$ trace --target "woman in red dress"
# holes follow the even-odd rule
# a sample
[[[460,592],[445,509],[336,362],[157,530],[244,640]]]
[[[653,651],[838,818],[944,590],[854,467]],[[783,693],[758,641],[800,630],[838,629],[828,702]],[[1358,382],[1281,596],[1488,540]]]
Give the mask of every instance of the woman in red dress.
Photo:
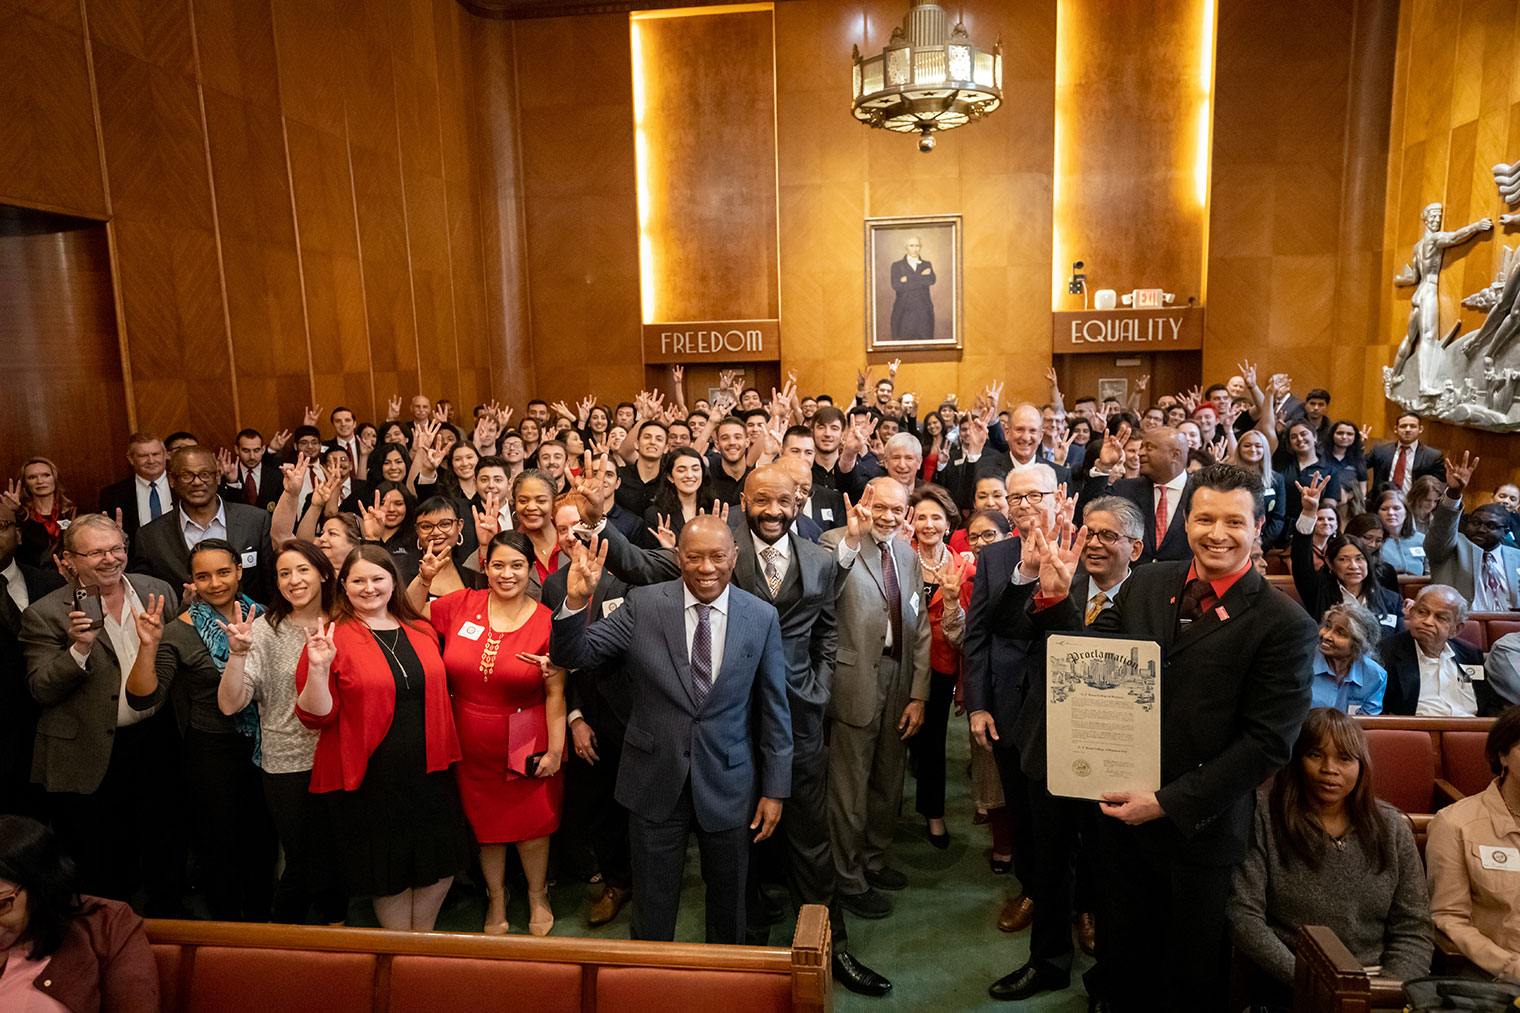
[[[560,768],[565,742],[564,672],[547,662],[552,613],[527,594],[536,558],[533,543],[521,532],[502,532],[491,539],[485,553],[486,590],[463,589],[428,602],[428,587],[447,559],[447,548],[425,554],[407,594],[443,638],[443,655],[463,757],[455,769],[463,805],[477,840],[489,901],[483,930],[496,936],[507,932],[505,874],[506,844],[515,843],[529,885],[530,933],[541,936],[549,933],[554,921],[547,888],[549,837],[559,826],[564,783]]]

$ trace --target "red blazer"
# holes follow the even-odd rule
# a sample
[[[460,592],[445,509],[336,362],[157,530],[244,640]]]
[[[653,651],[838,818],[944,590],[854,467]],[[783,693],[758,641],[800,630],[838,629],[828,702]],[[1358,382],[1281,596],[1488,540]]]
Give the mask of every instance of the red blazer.
[[[310,791],[356,790],[362,784],[370,756],[389,731],[395,708],[394,680],[385,654],[363,622],[350,620],[339,623],[332,633],[336,652],[330,671],[331,712],[320,717],[296,707],[296,715],[305,726],[321,730],[314,758]],[[436,638],[431,630],[402,626],[425,670],[425,734],[428,771],[443,771],[462,757],[453,719],[445,670]],[[304,650],[295,676],[298,694],[307,682],[309,662]]]

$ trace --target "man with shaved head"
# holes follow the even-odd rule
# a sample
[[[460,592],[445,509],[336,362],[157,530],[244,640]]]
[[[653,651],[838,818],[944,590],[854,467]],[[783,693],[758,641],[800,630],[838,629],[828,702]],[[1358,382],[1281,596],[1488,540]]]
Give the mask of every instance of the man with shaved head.
[[[190,582],[189,549],[205,538],[224,538],[235,548],[237,561],[242,568],[241,590],[259,604],[270,603],[273,590],[269,511],[241,503],[227,502],[218,494],[221,473],[215,454],[208,448],[192,444],[175,450],[169,457],[168,474],[176,505],[157,519],[142,526],[131,541],[131,572],[150,574],[178,589]]]
[[[1089,502],[1106,495],[1119,496],[1134,503],[1145,519],[1145,532],[1141,555],[1136,565],[1156,560],[1179,560],[1191,557],[1185,531],[1185,511],[1181,510],[1188,477],[1186,468],[1189,445],[1186,435],[1172,427],[1155,427],[1142,431],[1139,448],[1140,470],[1136,478],[1121,477],[1125,444],[1130,439],[1129,425],[1121,425],[1119,431],[1105,435],[1098,458],[1083,488],[1078,510],[1084,510]]]
[[[1454,638],[1469,614],[1468,603],[1454,587],[1431,583],[1405,604],[1406,631],[1384,639],[1378,647],[1379,660],[1389,676],[1382,706],[1384,715],[1473,716],[1495,714],[1505,703],[1481,676],[1483,657],[1482,651]]]
[[[785,652],[774,607],[731,583],[737,559],[736,542],[726,522],[713,515],[700,515],[684,525],[675,554],[680,578],[629,590],[622,607],[589,624],[585,608],[602,575],[608,549],[593,536],[590,547],[576,543],[564,601],[554,618],[549,652],[555,664],[573,670],[622,661],[632,685],[631,706],[614,797],[628,810],[633,882],[631,933],[634,939],[673,940],[688,840],[696,834],[706,889],[706,941],[739,945],[745,940],[745,890],[751,841],[766,839],[777,829],[791,787],[792,741]]]

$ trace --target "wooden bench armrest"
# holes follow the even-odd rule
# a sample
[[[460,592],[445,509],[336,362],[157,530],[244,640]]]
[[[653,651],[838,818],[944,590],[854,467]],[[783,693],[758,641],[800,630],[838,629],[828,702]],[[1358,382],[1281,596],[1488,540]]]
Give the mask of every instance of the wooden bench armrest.
[[[832,935],[827,907],[819,904],[809,904],[801,906],[791,949],[793,1008],[800,1013],[826,1013],[833,1008],[832,985]]]
[[[1295,942],[1294,1009],[1300,1013],[1363,1013],[1371,1009],[1371,984],[1362,966],[1330,928],[1323,926],[1304,926],[1299,929]]]
[[[1435,787],[1435,800],[1439,809],[1448,804],[1459,801],[1467,796],[1445,778],[1437,778],[1434,783]]]

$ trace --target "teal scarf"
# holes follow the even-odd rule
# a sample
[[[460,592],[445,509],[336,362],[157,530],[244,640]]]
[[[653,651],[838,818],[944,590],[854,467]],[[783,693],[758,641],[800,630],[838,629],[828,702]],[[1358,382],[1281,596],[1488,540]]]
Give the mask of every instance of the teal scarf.
[[[223,672],[230,655],[230,649],[226,632],[220,624],[224,619],[219,612],[203,601],[197,601],[190,607],[190,616],[195,630],[207,648],[219,672]],[[258,766],[261,761],[261,733],[256,704],[252,702],[233,716],[233,723],[238,732],[253,740],[253,762]],[[245,595],[240,594],[237,600],[241,607],[245,620],[250,620],[263,612],[259,605]]]

